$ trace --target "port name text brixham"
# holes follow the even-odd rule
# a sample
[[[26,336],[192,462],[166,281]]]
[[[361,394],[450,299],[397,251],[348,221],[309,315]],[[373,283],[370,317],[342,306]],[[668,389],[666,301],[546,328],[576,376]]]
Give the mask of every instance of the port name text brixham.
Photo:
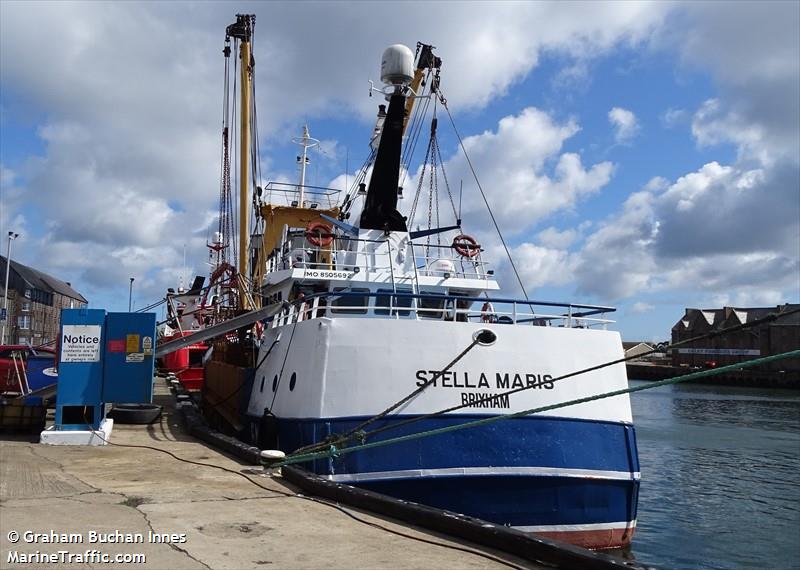
[[[43,533],[30,531],[25,531],[21,537],[24,542],[30,544],[131,544],[160,543],[164,544],[173,543],[187,543],[186,533],[159,533],[151,531],[144,533],[125,533],[118,531],[103,532],[92,530],[85,533],[59,533],[52,531]]]

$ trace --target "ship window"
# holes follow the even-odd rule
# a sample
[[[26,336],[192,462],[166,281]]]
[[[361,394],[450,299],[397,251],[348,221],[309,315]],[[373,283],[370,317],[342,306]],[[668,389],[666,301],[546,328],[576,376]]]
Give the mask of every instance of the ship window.
[[[424,292],[421,293],[427,296],[418,299],[418,312],[419,316],[427,318],[442,319],[444,312],[444,295],[440,293]]]
[[[390,300],[393,296],[389,294],[393,292],[391,289],[378,289],[375,304],[375,314],[380,315],[389,315],[389,310]],[[395,308],[407,308],[411,306],[412,301],[412,297],[399,297],[395,296],[391,303],[393,308],[392,315],[409,316],[410,310],[398,310]],[[403,293],[411,293],[411,289],[402,289],[398,288],[396,292]]]
[[[274,393],[277,389],[278,381],[278,377],[277,373],[274,377],[272,385],[272,390]]]
[[[296,372],[293,372],[290,379],[289,388],[290,391],[293,391],[295,387],[297,379],[297,375]]]
[[[188,363],[190,367],[199,367],[203,365],[203,359],[206,351],[203,347],[198,349],[189,349],[189,361]]]
[[[265,383],[266,376],[262,376],[262,379],[260,385],[260,392],[263,392]]]
[[[331,313],[348,314],[365,314],[367,311],[368,297],[365,295],[348,295],[332,299],[331,304]],[[334,293],[346,291],[356,293],[368,293],[370,289],[362,288],[334,288]]]

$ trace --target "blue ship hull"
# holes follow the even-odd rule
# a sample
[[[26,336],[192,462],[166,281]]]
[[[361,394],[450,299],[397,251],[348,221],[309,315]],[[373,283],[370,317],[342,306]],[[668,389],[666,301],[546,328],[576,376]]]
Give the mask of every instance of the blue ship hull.
[[[303,466],[321,476],[399,498],[472,516],[496,523],[594,548],[620,547],[630,542],[635,525],[639,482],[639,469],[634,428],[631,424],[532,415],[344,455],[334,459],[316,460]],[[278,421],[279,447],[288,453],[302,446],[323,441],[329,434],[347,432],[367,417],[322,419],[282,419]],[[371,441],[455,425],[481,417],[476,415],[448,415],[433,419],[427,419],[380,434]],[[370,430],[405,421],[410,416],[395,416],[368,426]]]

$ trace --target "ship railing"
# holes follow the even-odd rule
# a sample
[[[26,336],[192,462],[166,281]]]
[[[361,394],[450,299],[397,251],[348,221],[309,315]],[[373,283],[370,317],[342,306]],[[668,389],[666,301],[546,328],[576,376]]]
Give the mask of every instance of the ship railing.
[[[417,274],[425,276],[433,276],[445,278],[454,277],[481,279],[490,279],[494,272],[488,269],[489,264],[482,259],[482,253],[479,249],[474,257],[465,257],[458,253],[452,245],[426,244],[412,242],[411,246],[414,258],[416,262]]]
[[[329,209],[334,208],[339,202],[338,194],[342,191],[331,188],[270,181],[263,187],[261,198],[267,203],[282,206]],[[302,193],[302,205],[300,202]]]
[[[365,251],[357,247],[348,250],[348,246],[357,242],[383,244],[387,242],[380,241],[338,237],[333,245],[325,246],[314,246],[307,241],[304,235],[292,235],[270,254],[267,259],[266,273],[289,269],[314,269],[324,271],[354,271],[357,266],[359,272],[366,272],[392,274],[393,268],[390,255],[397,252],[389,249],[372,251]]]
[[[400,292],[337,291],[310,295],[286,304],[284,310],[273,318],[271,326],[276,327],[325,316],[338,317],[363,317],[432,320],[512,325],[549,326],[568,328],[600,328],[604,330],[616,321],[606,318],[605,314],[617,311],[613,307],[555,302],[488,297],[475,297],[426,293],[422,294]],[[473,307],[479,303],[479,310]]]
[[[276,248],[267,258],[266,273],[295,268],[315,269],[325,271],[354,271],[370,273],[381,273],[389,275],[393,282],[398,276],[391,258],[398,253],[391,243],[384,240],[372,240],[340,236],[330,246],[314,246],[307,241],[304,235],[290,235],[280,248]],[[421,244],[410,242],[410,254],[414,260],[413,277],[415,281],[421,276],[431,276],[443,278],[462,278],[487,280],[493,277],[493,271],[489,269],[488,263],[482,260],[480,252],[472,258],[463,257],[450,246]],[[376,248],[372,251],[361,244],[374,244],[387,247]],[[403,275],[405,280],[413,275]]]

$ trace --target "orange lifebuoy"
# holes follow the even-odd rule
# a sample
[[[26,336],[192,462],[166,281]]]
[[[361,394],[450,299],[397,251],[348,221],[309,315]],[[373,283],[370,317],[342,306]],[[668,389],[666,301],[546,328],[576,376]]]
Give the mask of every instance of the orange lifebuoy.
[[[481,318],[482,322],[494,322],[496,316],[494,312],[494,309],[491,303],[487,301],[483,305],[481,311]]]
[[[454,238],[452,246],[455,250],[457,252],[464,257],[473,258],[480,252],[480,247],[474,237],[464,234],[460,234]]]
[[[327,247],[332,243],[333,239],[332,231],[331,227],[321,222],[310,222],[307,226],[305,232],[305,236],[308,242],[317,247]]]

